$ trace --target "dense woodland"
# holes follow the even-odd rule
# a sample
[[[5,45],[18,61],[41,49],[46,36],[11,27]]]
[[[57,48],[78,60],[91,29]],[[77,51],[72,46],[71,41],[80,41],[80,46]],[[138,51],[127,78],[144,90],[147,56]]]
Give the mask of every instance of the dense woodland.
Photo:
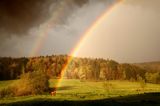
[[[75,78],[73,79],[88,80],[125,80],[136,81],[140,79],[142,79],[147,82],[154,83],[160,83],[160,68],[159,64],[155,66],[157,66],[158,67],[153,66],[153,68],[148,65],[140,64],[129,64],[125,63],[121,64],[113,60],[106,59],[86,58],[80,58],[74,57],[65,72],[65,77],[70,79]],[[50,56],[46,56],[34,57],[27,58],[25,57],[21,58],[1,57],[0,60],[0,80],[9,80],[16,79],[20,78],[20,75],[24,73],[36,71],[44,71],[49,77],[50,78],[58,78],[60,77],[62,68],[64,67],[67,62],[67,59],[70,57],[66,55],[54,55]]]

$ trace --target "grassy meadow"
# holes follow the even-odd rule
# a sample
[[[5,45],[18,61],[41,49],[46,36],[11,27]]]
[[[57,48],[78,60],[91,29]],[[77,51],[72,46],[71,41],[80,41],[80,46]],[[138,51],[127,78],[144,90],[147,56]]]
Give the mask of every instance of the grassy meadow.
[[[160,85],[156,84],[152,84],[146,83],[145,86],[142,86],[140,82],[120,81],[121,80],[105,81],[82,81],[74,79],[63,79],[60,84],[57,88],[57,91],[55,96],[51,96],[49,92],[44,93],[46,94],[40,95],[25,96],[17,97],[7,97],[0,99],[0,105],[4,105],[18,103],[23,103],[29,101],[27,102],[33,101],[31,102],[42,101],[81,101],[100,100],[114,98],[122,98],[133,95],[141,95],[149,93],[155,93],[160,94],[157,92],[160,92]],[[0,89],[4,88],[10,85],[11,84],[15,84],[13,83],[17,81],[15,80],[12,80],[8,81],[0,81]],[[55,86],[58,81],[58,79],[49,79],[51,80],[49,82],[51,90]],[[138,99],[132,99],[132,101],[136,100]],[[158,97],[160,100],[160,95]]]

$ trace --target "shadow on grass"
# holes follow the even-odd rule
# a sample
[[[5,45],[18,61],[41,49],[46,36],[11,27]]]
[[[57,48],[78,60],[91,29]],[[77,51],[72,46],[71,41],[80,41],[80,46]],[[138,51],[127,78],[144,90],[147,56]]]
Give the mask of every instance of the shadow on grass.
[[[61,87],[57,87],[57,91],[60,90],[70,90],[74,88],[74,86],[63,86]]]
[[[54,88],[49,88],[49,92],[53,91],[57,90],[55,91],[66,90],[70,90],[76,87],[72,86],[63,86],[61,87],[55,87],[57,88],[53,87]]]
[[[124,106],[128,105],[133,106],[160,106],[160,93],[146,93],[144,94],[140,94],[128,96],[121,97],[117,97],[105,99],[95,100],[84,100],[74,101],[68,100],[60,101],[62,100],[45,99],[33,99],[33,100],[17,102],[5,104],[1,104],[1,105],[14,106],[55,106],[53,105],[60,106],[58,105],[63,106],[69,105],[72,106],[84,106],[93,105],[91,106],[95,105],[99,106],[99,105],[103,106],[101,105],[112,106]]]

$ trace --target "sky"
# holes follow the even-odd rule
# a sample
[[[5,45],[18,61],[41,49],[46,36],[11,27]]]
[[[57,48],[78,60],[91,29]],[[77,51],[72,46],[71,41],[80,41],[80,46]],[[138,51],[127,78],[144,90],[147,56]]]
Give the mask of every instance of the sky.
[[[112,5],[118,1],[114,0],[46,0],[24,0],[16,0],[12,1],[8,0],[1,0],[0,5],[0,56],[10,56],[15,57],[30,56],[34,50],[33,46],[38,45],[37,40],[38,39],[45,34],[45,38],[40,44],[38,52],[36,52],[35,56],[43,55],[62,54],[68,54],[75,46],[84,35],[84,32],[89,29],[96,19],[98,17]],[[103,18],[100,24],[96,26],[96,27],[88,37],[80,48],[79,48],[77,56],[82,57],[91,57],[98,58],[113,59],[119,62],[135,62],[160,61],[160,21],[160,0],[125,0],[124,1],[116,4]],[[46,28],[46,23],[51,19],[53,20],[49,25],[51,26]]]

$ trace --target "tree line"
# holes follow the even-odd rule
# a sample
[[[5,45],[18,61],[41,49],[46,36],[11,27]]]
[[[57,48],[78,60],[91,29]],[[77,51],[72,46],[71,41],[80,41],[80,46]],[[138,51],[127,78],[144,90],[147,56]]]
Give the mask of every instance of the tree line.
[[[64,77],[72,79],[72,78],[76,79],[85,80],[124,80],[137,81],[138,79],[142,79],[146,81],[146,82],[155,83],[160,83],[160,71],[156,71],[148,70],[144,68],[137,66],[139,65],[125,63],[121,64],[113,60],[107,59],[107,60],[100,58],[83,58],[73,57],[66,69],[65,74],[64,72]],[[22,74],[39,70],[44,71],[49,77],[50,78],[59,78],[61,74],[61,72],[63,68],[67,62],[67,59],[71,56],[63,55],[53,55],[51,56],[27,57],[17,58],[5,57],[1,57],[0,60],[0,80],[6,80],[19,79],[21,74]]]

